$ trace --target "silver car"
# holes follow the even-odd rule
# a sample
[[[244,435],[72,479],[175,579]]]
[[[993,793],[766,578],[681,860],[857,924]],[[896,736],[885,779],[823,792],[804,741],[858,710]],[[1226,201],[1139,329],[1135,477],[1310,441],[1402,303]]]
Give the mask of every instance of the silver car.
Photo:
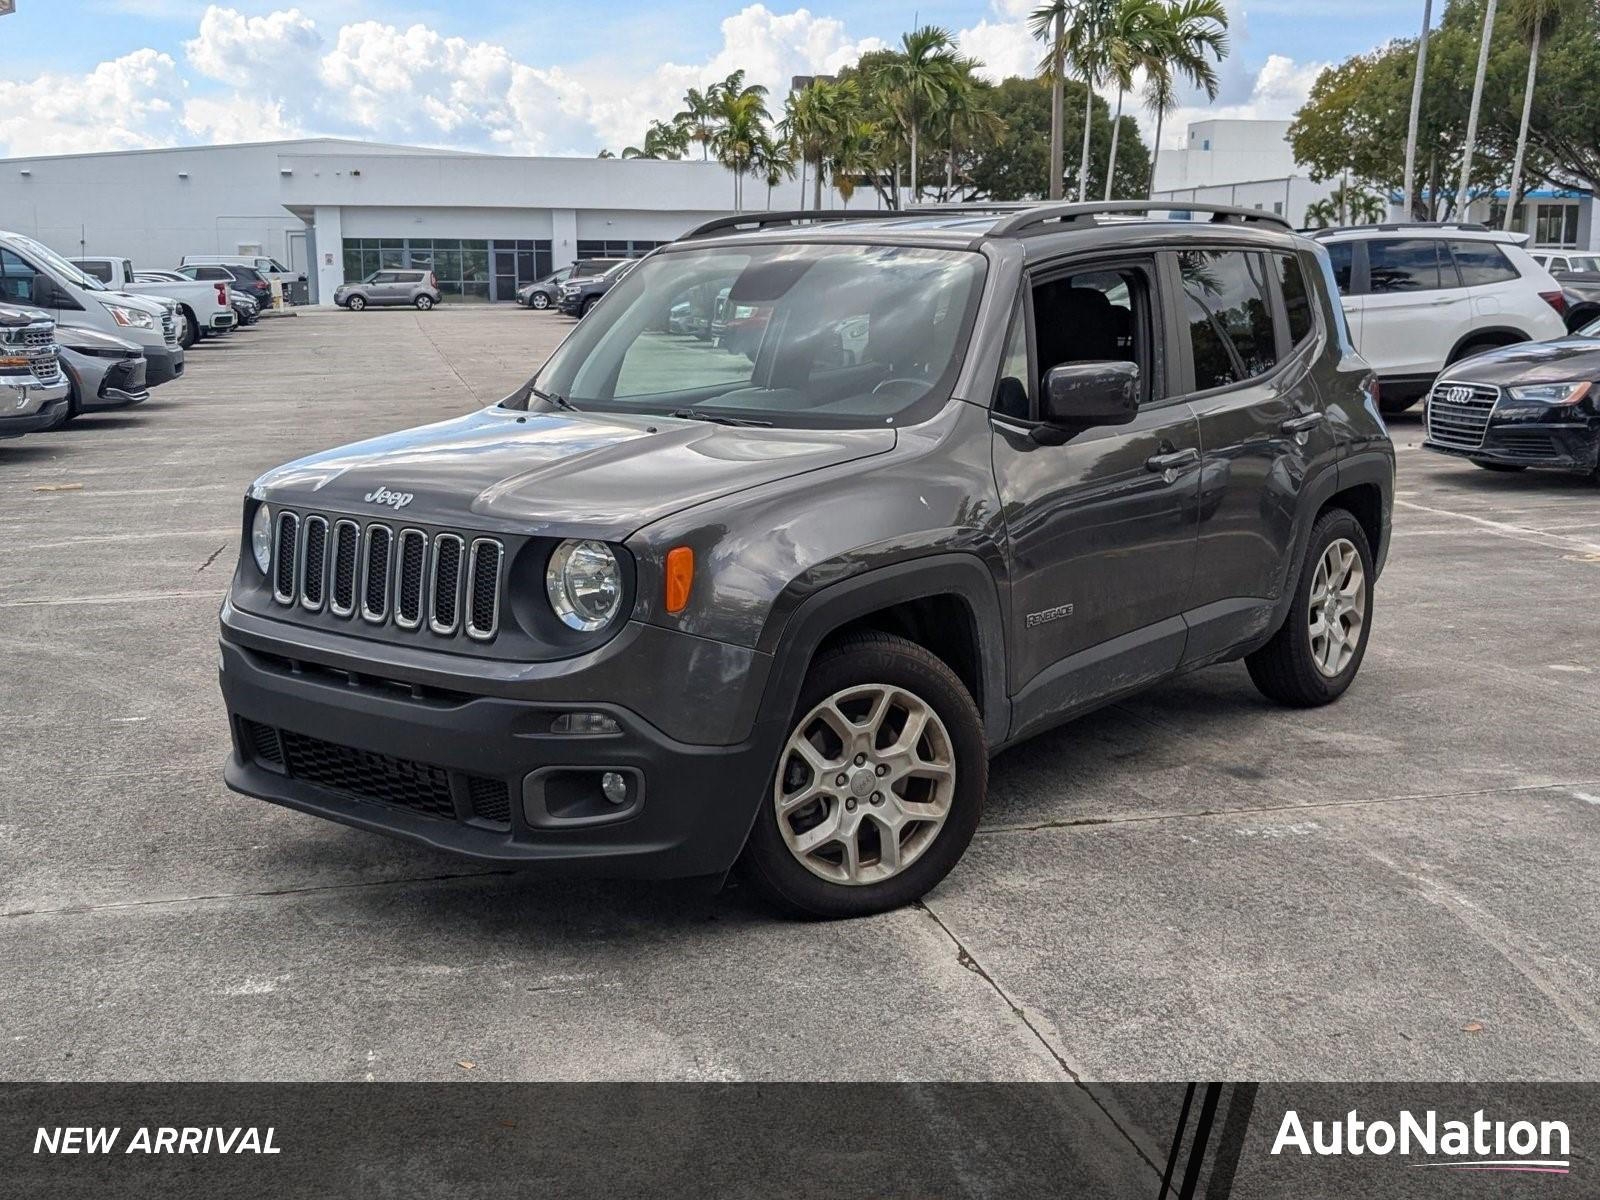
[[[141,403],[151,395],[146,385],[146,362],[141,346],[128,340],[93,331],[69,328],[59,331],[59,358],[71,389],[64,421],[72,419],[81,413],[123,408]]]
[[[372,305],[409,305],[421,310],[430,309],[441,301],[442,295],[433,271],[403,267],[377,270],[359,282],[343,284],[334,293],[334,304],[358,311]]]

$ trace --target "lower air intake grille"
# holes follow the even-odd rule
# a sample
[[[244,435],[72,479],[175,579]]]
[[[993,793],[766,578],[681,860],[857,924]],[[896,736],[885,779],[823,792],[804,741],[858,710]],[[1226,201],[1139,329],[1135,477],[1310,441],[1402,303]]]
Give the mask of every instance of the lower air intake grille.
[[[1536,431],[1499,431],[1491,443],[1493,448],[1529,458],[1556,458],[1560,456],[1559,451],[1548,434]]]
[[[508,785],[503,781],[468,775],[468,788],[473,814],[481,820],[508,825],[510,821],[510,793]]]
[[[446,769],[409,760],[339,745],[297,733],[282,731],[280,735],[288,772],[292,777],[367,799],[398,806],[435,817],[454,819],[456,814]]]
[[[407,759],[345,746],[238,717],[237,724],[241,746],[255,761],[294,778],[358,798],[400,807],[423,815],[448,820],[458,819],[454,795],[463,788],[470,803],[470,815],[477,820],[509,828],[511,819],[511,789],[506,782]]]

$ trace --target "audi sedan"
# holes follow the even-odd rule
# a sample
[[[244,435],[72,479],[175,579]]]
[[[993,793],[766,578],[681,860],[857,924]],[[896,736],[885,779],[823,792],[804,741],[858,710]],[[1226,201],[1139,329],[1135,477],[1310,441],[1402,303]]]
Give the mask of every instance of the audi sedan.
[[[1464,359],[1448,367],[1431,388],[1425,411],[1425,449],[1464,458],[1490,471],[1517,472],[1533,467],[1585,473],[1600,485],[1600,321],[1594,321],[1568,337],[1545,342],[1512,344]]]

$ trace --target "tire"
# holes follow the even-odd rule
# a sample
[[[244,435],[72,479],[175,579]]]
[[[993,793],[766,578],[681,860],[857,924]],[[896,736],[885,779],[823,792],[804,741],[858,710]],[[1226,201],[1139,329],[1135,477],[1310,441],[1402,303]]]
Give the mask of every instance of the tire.
[[[179,336],[179,346],[186,350],[192,347],[199,339],[198,327],[192,312],[186,307],[180,308],[179,316],[182,324]]]
[[[865,632],[849,636],[818,655],[807,673],[792,722],[740,862],[745,875],[770,902],[792,916],[828,919],[859,917],[904,906],[920,898],[942,880],[959,861],[978,826],[986,790],[988,760],[981,721],[970,694],[949,666],[923,647],[889,634]],[[924,716],[923,732],[912,747],[896,748],[914,711]],[[884,853],[891,828],[884,818],[894,818],[893,835],[904,865],[886,863]],[[793,848],[790,844],[828,825],[840,835]],[[811,749],[808,757],[795,747],[802,738]],[[920,775],[898,774],[911,762]],[[839,731],[854,729],[850,745]]]
[[[1404,412],[1412,408],[1423,398],[1421,394],[1407,398],[1391,398],[1380,388],[1379,409],[1382,414],[1393,415]]]
[[[589,297],[582,304],[579,315],[581,317],[587,316],[598,301],[598,297]]]
[[[1361,525],[1348,511],[1335,508],[1320,515],[1311,531],[1288,616],[1271,641],[1245,658],[1248,671],[1257,688],[1270,699],[1293,707],[1315,707],[1335,701],[1349,687],[1360,667],[1371,631],[1373,608],[1373,563],[1371,550]],[[1361,577],[1354,594],[1342,590],[1339,599],[1351,606],[1336,612],[1323,603],[1313,603],[1313,588],[1322,586],[1325,559],[1337,545],[1354,551]],[[1319,617],[1325,629],[1331,614],[1339,630],[1337,651],[1326,634],[1318,652],[1316,632]],[[1348,617],[1360,619],[1353,646],[1349,645]]]
[[[1522,465],[1475,461],[1474,465],[1486,470],[1501,473],[1518,473],[1528,470],[1526,466]]]
[[[414,301],[414,306],[420,311],[427,311],[434,307],[434,301],[429,295],[418,295]]]
[[[78,380],[69,373],[67,377],[69,387],[66,414],[58,427],[62,427],[76,419],[82,412]]]
[[[355,295],[347,298],[346,307],[352,311],[363,311],[367,305],[365,297],[359,295]]]
[[[539,310],[546,310],[550,305],[550,298],[545,294],[540,292],[534,294],[530,297],[529,304],[530,309]]]

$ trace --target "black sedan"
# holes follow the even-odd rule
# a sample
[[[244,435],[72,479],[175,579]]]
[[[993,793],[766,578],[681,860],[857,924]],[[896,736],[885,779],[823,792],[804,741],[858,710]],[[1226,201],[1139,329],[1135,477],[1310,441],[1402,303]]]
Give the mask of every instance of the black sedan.
[[[1600,484],[1600,321],[1569,337],[1541,343],[1517,343],[1464,359],[1447,368],[1430,390],[1424,416],[1426,449],[1465,458],[1489,470],[1519,471],[1533,466],[1588,473]]]

